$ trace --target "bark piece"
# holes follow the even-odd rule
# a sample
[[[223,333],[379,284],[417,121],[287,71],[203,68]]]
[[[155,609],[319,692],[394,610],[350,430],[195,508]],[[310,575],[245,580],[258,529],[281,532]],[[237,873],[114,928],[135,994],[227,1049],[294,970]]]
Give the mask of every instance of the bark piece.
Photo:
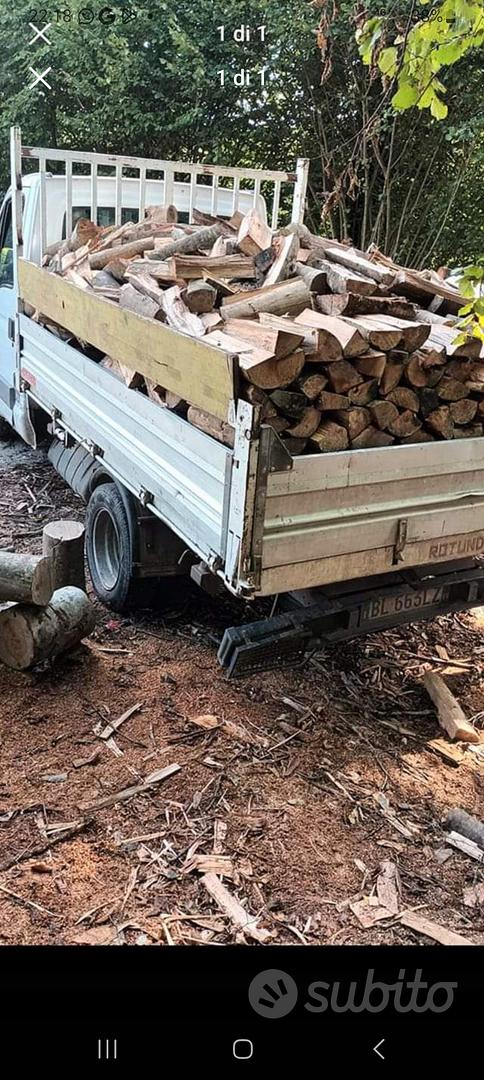
[[[353,387],[363,383],[363,378],[355,369],[349,361],[344,360],[340,360],[328,365],[328,375],[329,381],[334,392],[340,394],[344,394]]]
[[[18,554],[0,549],[0,601],[25,601],[40,606],[48,604],[54,590],[54,569],[52,559],[42,556],[34,556],[27,554]]]
[[[446,731],[450,738],[475,744],[481,741],[479,734],[468,721],[457,700],[445,683],[441,676],[434,672],[426,672],[422,679],[422,683],[436,707],[440,726]]]
[[[455,832],[465,837],[478,845],[483,852],[484,850],[484,823],[474,816],[459,808],[453,808],[447,812],[444,826],[447,830]]]
[[[187,414],[187,420],[195,427],[233,449],[235,438],[235,430],[231,425],[204,411],[193,406],[189,406]]]
[[[43,555],[52,558],[54,591],[70,585],[85,591],[84,546],[85,529],[81,522],[70,520],[61,520],[48,523],[43,529],[42,538],[42,547]]]
[[[48,605],[42,608],[29,604],[21,604],[15,605],[0,613],[0,661],[16,670],[25,670],[44,660],[50,659],[73,648],[94,629],[96,619],[94,609],[84,592],[74,587],[69,586],[55,591]]]
[[[347,430],[341,425],[336,423],[332,420],[325,419],[321,423],[308,442],[313,452],[330,452],[347,449],[349,443]]]

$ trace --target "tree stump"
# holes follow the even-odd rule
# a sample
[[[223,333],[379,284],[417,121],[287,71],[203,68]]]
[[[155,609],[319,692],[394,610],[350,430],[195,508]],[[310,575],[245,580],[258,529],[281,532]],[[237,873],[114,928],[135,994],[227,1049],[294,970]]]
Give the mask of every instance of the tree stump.
[[[86,587],[84,563],[84,541],[85,529],[81,523],[71,520],[62,520],[49,523],[43,529],[42,539],[43,555],[51,557],[53,568],[54,589],[60,589],[70,585],[85,591]]]

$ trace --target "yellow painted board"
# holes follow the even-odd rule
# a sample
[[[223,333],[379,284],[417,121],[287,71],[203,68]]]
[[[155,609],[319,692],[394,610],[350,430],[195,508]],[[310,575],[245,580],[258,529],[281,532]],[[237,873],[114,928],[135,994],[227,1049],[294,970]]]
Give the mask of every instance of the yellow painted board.
[[[152,320],[118,307],[115,303],[81,289],[58,276],[21,258],[18,269],[19,291],[21,299],[78,337],[180,397],[224,420],[228,420],[230,403],[235,399],[235,357],[192,337],[180,333]]]

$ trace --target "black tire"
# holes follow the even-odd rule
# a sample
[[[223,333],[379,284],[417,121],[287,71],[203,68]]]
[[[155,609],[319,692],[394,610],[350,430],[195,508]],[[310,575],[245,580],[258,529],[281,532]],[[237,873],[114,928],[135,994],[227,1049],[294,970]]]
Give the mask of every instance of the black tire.
[[[117,611],[122,611],[136,602],[137,587],[139,583],[133,576],[134,548],[133,523],[130,517],[127,503],[115,483],[103,483],[95,489],[89,501],[86,516],[86,552],[91,581],[96,594],[101,601]]]

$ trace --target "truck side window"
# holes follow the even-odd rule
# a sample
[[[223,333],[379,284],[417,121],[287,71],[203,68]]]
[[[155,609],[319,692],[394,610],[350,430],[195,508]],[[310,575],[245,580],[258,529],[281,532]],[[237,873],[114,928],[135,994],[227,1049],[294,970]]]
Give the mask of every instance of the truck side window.
[[[12,214],[11,201],[9,200],[4,207],[0,223],[0,287],[7,286],[13,286],[13,244],[12,221]]]

